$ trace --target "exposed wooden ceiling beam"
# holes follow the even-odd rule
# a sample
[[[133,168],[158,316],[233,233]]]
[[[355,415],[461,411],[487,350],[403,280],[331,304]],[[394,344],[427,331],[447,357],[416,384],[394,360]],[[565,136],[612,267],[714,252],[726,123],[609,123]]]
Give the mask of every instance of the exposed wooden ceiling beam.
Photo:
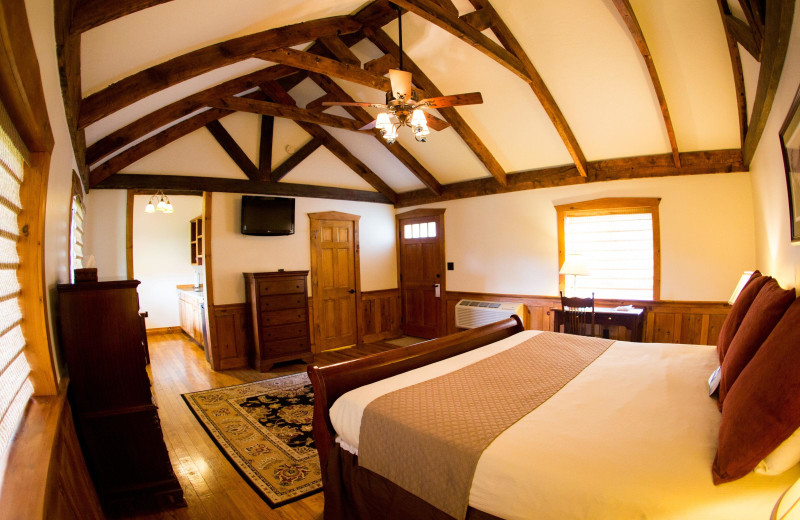
[[[232,64],[270,49],[296,45],[315,40],[322,37],[357,31],[361,26],[350,15],[309,21],[235,38],[192,51],[129,76],[83,99],[80,109],[79,128],[83,128],[143,98],[181,82],[220,67]]]
[[[537,97],[562,140],[567,150],[581,175],[585,176],[587,172],[586,159],[582,150],[567,121],[545,83],[524,50],[500,16],[496,12],[488,0],[469,0],[476,9],[489,10],[493,13],[491,28],[503,46],[520,61],[527,75],[527,80],[532,90]]]
[[[733,172],[745,170],[740,149],[681,153],[681,168],[675,167],[671,154],[664,154],[589,162],[589,176],[581,177],[574,165],[568,165],[508,174],[509,183],[505,186],[501,186],[489,179],[481,179],[461,182],[445,185],[444,191],[440,197],[434,197],[423,190],[401,193],[395,206],[399,208],[417,205],[493,194],[587,183],[626,179]]]
[[[315,54],[308,52],[299,51],[289,48],[282,48],[259,53],[258,57],[265,60],[286,65],[311,72],[316,72],[366,86],[372,88],[383,91],[391,90],[391,84],[389,78],[369,72],[359,67]],[[417,92],[421,100],[427,94],[417,89],[411,89]]]
[[[491,27],[494,20],[495,12],[491,9],[486,9],[480,8],[460,16],[461,20],[478,30],[481,31]]]
[[[381,27],[393,20],[396,16],[396,10],[390,6],[389,0],[377,0],[366,5],[353,16],[358,22],[365,26],[374,26]]]
[[[287,175],[295,167],[322,145],[322,144],[319,140],[312,138],[309,142],[304,145],[271,172],[270,179],[273,182],[277,182]]]
[[[765,26],[765,21],[763,8],[766,4],[765,0],[740,0],[739,2],[748,24],[752,31],[758,47],[762,48]]]
[[[191,95],[155,111],[109,134],[88,147],[86,154],[87,163],[91,165],[111,154],[129,145],[136,140],[160,128],[192,113],[206,106],[208,100],[230,95],[234,95],[257,87],[260,83],[281,78],[301,72],[296,69],[280,65],[276,65],[233,79]]]
[[[361,68],[361,62],[345,43],[344,43],[340,37],[336,36],[331,36],[329,37],[324,37],[319,39],[319,43],[326,47],[339,61]]]
[[[94,188],[99,183],[142,158],[170,143],[204,126],[211,121],[217,120],[233,112],[229,110],[210,109],[200,113],[169,128],[129,148],[90,171],[90,188]]]
[[[367,62],[364,65],[364,69],[375,74],[383,75],[387,74],[390,69],[395,69],[399,66],[397,60],[392,54],[384,54],[383,56]]]
[[[428,0],[395,0],[396,4],[412,12],[445,30],[474,47],[502,65],[529,83],[531,79],[528,72],[519,59],[510,52],[482,33],[461,19]]]
[[[154,6],[171,1],[172,0],[133,0],[119,1],[97,0],[77,0],[73,13],[70,29],[73,34],[78,34],[126,15]]]
[[[206,177],[175,176],[138,174],[116,174],[104,180],[93,188],[98,189],[138,189],[161,190],[199,190],[211,192],[242,193],[282,196],[333,199],[392,204],[383,194],[376,192],[280,182],[268,182],[234,179]]]
[[[397,199],[397,193],[366,165],[330,134],[318,125],[296,121],[298,125],[315,139],[322,143],[325,147],[355,173],[394,203]],[[275,82],[269,82],[260,87],[271,99],[288,106],[296,106],[295,100]]]
[[[258,180],[269,180],[271,172],[272,154],[274,131],[274,117],[270,116],[262,115],[260,123],[259,146],[259,153]]]
[[[210,106],[221,109],[245,112],[266,115],[334,127],[357,132],[363,125],[353,119],[317,112],[276,103],[241,97],[225,97],[208,103]]]
[[[505,171],[482,141],[455,109],[451,107],[438,109],[439,112],[458,134],[499,184],[506,184]],[[411,71],[415,83],[421,87],[432,97],[438,97],[444,95],[413,61],[404,53],[403,57],[405,69]],[[365,28],[364,32],[373,43],[383,52],[390,54],[399,55],[399,48],[389,36],[381,29]]]
[[[756,38],[756,33],[749,25],[730,14],[724,16],[724,20],[727,31],[732,35],[734,39],[758,61],[761,61],[762,48],[761,47],[761,40]]]
[[[651,80],[654,89],[661,108],[662,116],[671,148],[674,161],[676,167],[680,168],[680,159],[674,130],[668,108],[664,92],[651,54],[645,38],[629,0],[613,0],[616,7],[622,17],[632,36],[646,64]]]
[[[326,102],[337,101],[337,99],[332,95],[327,93],[307,103],[305,108],[308,110],[317,111],[323,111],[331,108],[322,104]]]
[[[754,102],[743,150],[744,163],[748,168],[753,157],[765,127],[774,100],[784,63],[789,43],[795,4],[795,0],[772,0],[767,2],[765,30],[761,64]]]
[[[388,144],[381,136],[379,130],[373,129],[373,136],[433,193],[438,195],[442,190],[442,184],[409,152],[399,143]],[[316,73],[309,73],[309,77],[313,80],[325,91],[339,101],[352,102],[353,100],[342,88],[327,76]],[[363,107],[343,107],[352,116],[364,125],[371,122],[373,118]]]
[[[261,180],[259,169],[250,159],[234,139],[218,120],[208,122],[205,126],[214,138],[227,154],[250,180]]]
[[[84,186],[88,186],[88,167],[86,159],[86,151],[85,132],[77,127],[81,100],[80,34],[71,34],[70,29],[72,14],[77,0],[64,0],[54,3],[55,32],[57,57],[61,88],[67,124],[79,174]]]
[[[730,10],[728,5],[727,0],[717,0],[718,6],[722,19],[731,61],[734,84],[736,93],[737,109],[739,124],[740,144],[743,150],[748,125],[747,116],[747,104],[744,81],[741,58],[737,43],[728,30],[724,22],[725,15],[730,14]]]

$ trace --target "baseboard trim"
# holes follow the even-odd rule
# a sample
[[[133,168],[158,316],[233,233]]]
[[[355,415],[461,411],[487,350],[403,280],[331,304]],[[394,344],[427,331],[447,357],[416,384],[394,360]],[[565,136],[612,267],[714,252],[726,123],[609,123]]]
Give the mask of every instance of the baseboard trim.
[[[172,327],[152,328],[148,328],[146,331],[148,335],[172,334],[183,332],[179,326],[174,326]]]

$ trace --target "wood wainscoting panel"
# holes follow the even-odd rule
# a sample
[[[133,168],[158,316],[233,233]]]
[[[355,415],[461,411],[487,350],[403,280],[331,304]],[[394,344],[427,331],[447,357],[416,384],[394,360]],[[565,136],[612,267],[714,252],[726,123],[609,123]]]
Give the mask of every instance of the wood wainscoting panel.
[[[715,345],[722,325],[730,309],[730,305],[724,302],[658,301],[636,301],[597,299],[595,303],[596,307],[615,307],[623,305],[631,305],[645,309],[644,342],[656,342]],[[535,330],[556,330],[551,309],[560,307],[560,297],[449,291],[447,295],[447,333],[451,334],[460,330],[455,327],[455,307],[459,300],[464,299],[487,301],[520,302],[525,306],[523,320],[526,329]],[[610,339],[630,340],[630,331],[623,327],[608,327]]]
[[[362,304],[363,312],[361,321],[363,328],[361,337],[364,343],[369,343],[402,336],[401,327],[401,315],[400,294],[398,289],[389,289],[376,291],[362,292]]]
[[[245,303],[236,304],[214,305],[215,331],[215,337],[213,343],[221,370],[227,369],[247,367],[252,350],[252,346],[247,334],[247,312]]]
[[[216,323],[214,343],[221,370],[247,367],[253,351],[252,342],[248,333],[248,316],[246,303],[214,305],[214,316]],[[366,343],[375,342],[398,337],[402,335],[400,327],[400,296],[398,288],[385,290],[369,291],[362,292],[363,309],[361,319],[363,326],[362,341]],[[314,327],[310,327],[310,340],[312,352],[317,353],[314,334]],[[313,298],[309,296],[308,303],[309,323],[313,322]]]

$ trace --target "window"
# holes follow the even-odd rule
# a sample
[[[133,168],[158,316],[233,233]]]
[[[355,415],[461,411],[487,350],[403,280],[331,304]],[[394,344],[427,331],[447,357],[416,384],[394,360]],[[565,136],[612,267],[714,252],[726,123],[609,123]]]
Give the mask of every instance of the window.
[[[407,224],[404,225],[404,239],[411,239],[432,238],[436,238],[436,223],[435,221],[421,223]]]
[[[576,277],[576,291],[578,295],[587,296],[594,292],[596,298],[627,300],[656,300],[660,298],[660,248],[658,207],[660,198],[609,198],[557,206],[559,250],[559,268],[567,255],[581,255],[590,274]],[[564,275],[560,275],[560,286],[563,291],[565,283]]]
[[[20,236],[18,217],[22,210],[20,191],[23,179],[24,163],[29,162],[27,150],[11,124],[4,108],[0,104],[0,457],[4,454],[18,426],[33,389],[29,376],[31,370],[23,351],[25,342],[22,332],[22,313],[19,300],[21,292],[17,274],[20,264],[17,246]]]
[[[70,238],[70,263],[69,268],[70,278],[74,283],[74,269],[83,268],[84,215],[83,194],[80,180],[78,179],[77,174],[73,172],[73,183],[71,205]]]

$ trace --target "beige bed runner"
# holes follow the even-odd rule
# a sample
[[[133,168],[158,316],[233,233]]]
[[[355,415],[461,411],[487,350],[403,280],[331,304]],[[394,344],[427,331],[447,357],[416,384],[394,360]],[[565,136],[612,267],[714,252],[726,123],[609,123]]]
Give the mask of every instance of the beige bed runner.
[[[610,347],[613,341],[609,340],[544,332],[500,353],[443,376],[389,393],[372,401],[365,409],[361,424],[359,448],[359,465],[380,474],[457,519],[465,518],[473,475],[482,452],[498,435],[541,404],[570,381]]]

